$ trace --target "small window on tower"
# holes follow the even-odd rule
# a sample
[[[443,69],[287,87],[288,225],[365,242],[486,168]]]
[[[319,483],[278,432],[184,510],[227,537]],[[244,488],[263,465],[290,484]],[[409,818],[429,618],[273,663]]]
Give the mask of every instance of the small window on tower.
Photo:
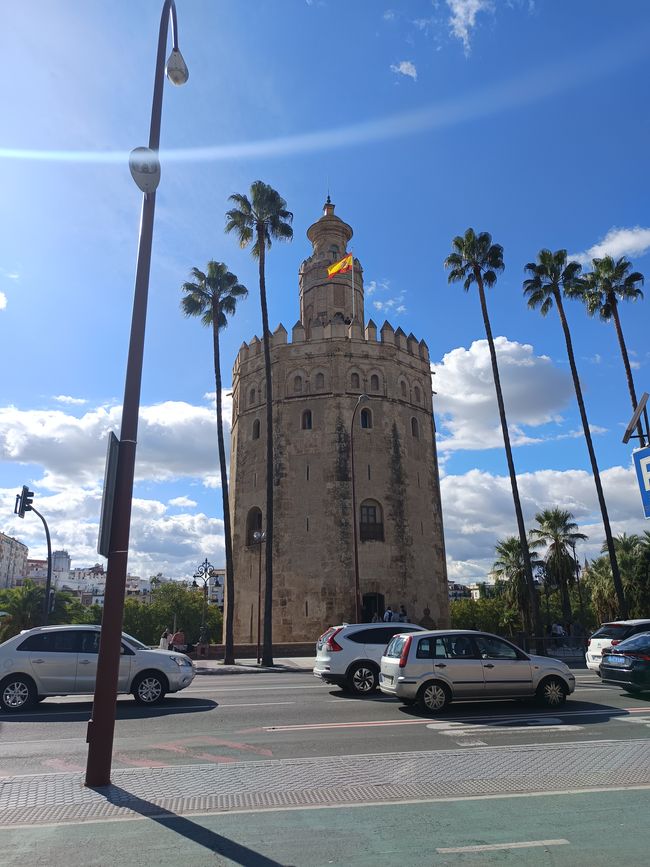
[[[360,387],[360,378],[358,373],[354,372],[351,375],[351,388],[354,389],[359,389]]]
[[[318,390],[323,390],[325,386],[325,378],[323,373],[320,372],[316,374],[315,381],[315,388]]]
[[[302,419],[301,426],[303,430],[312,430],[312,414],[311,410],[305,410],[302,414]]]
[[[252,434],[252,438],[255,440],[259,439],[260,435],[260,419],[255,419],[253,423]]]
[[[411,426],[412,436],[419,439],[419,426],[418,421],[415,417],[411,417]]]
[[[379,391],[379,376],[376,374],[371,375],[370,386],[371,391]]]
[[[361,410],[360,416],[360,420],[361,428],[366,429],[372,429],[372,414],[370,410],[366,408]]]
[[[414,399],[417,404],[421,404],[421,393],[420,388],[416,385],[414,388]]]
[[[249,393],[249,405],[253,405],[255,403],[256,393],[256,389],[252,387]]]
[[[293,382],[293,393],[298,394],[302,393],[303,389],[303,378],[299,375],[295,375]]]
[[[407,396],[407,391],[406,382],[403,380],[401,380],[400,385],[401,397],[406,398]]]

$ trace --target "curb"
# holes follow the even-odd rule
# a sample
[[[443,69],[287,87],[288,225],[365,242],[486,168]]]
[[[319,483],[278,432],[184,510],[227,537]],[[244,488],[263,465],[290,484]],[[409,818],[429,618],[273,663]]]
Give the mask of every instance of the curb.
[[[279,665],[271,667],[245,666],[226,666],[222,665],[218,668],[203,668],[195,666],[196,675],[207,676],[218,676],[244,674],[285,673],[311,673],[313,668],[301,668]]]

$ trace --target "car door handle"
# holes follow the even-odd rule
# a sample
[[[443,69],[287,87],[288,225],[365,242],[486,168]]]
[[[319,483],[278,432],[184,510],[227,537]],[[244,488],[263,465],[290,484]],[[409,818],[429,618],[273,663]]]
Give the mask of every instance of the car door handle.
[[[488,668],[490,669],[494,668],[494,665],[491,663],[484,664],[484,668]]]
[[[40,664],[46,662],[44,661],[46,660],[42,659],[38,658],[40,659],[36,659],[30,660],[33,662],[31,663]]]
[[[85,659],[81,660],[79,660],[79,664],[82,665],[90,664],[91,660]]]
[[[447,664],[443,663],[436,663],[434,667],[441,668],[445,668]]]

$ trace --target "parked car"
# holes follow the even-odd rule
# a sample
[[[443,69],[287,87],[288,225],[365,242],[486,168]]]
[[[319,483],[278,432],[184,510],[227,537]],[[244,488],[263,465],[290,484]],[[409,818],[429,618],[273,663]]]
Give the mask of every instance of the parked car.
[[[389,641],[398,633],[407,633],[425,630],[417,624],[403,623],[378,622],[362,624],[344,624],[331,627],[320,636],[316,645],[316,657],[313,674],[328,684],[334,684],[360,695],[365,695],[377,690],[381,656]]]
[[[440,713],[452,700],[463,699],[528,698],[535,697],[546,706],[558,708],[575,689],[575,678],[566,664],[556,659],[528,654],[508,641],[491,634],[466,630],[431,630],[421,634],[395,635],[381,660],[380,689],[382,693],[398,697],[406,704],[418,703],[425,712]]]
[[[94,693],[100,635],[100,626],[66,625],[29,629],[0,644],[0,709],[10,712],[23,711],[48,696],[81,694],[88,695]],[[152,650],[128,634],[123,633],[122,638],[118,685],[118,693],[131,693],[138,704],[153,705],[162,701],[166,693],[179,691],[189,685],[195,677],[195,670],[192,662],[185,654],[161,650]]]
[[[594,632],[589,640],[585,656],[587,667],[591,670],[599,672],[602,659],[602,650],[608,647],[615,647],[621,642],[636,634],[650,630],[650,619],[633,619],[610,622],[601,624],[600,628]]]
[[[623,688],[626,692],[634,694],[650,690],[650,631],[637,634],[619,643],[614,647],[604,648],[600,670],[603,683],[609,683]]]

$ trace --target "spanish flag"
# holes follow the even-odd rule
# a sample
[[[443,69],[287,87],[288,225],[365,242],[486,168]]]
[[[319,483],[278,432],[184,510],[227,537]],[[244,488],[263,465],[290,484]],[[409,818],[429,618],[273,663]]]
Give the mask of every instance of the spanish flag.
[[[353,257],[351,252],[349,254],[337,262],[327,268],[328,278],[329,278],[337,274],[343,274],[353,269]]]

